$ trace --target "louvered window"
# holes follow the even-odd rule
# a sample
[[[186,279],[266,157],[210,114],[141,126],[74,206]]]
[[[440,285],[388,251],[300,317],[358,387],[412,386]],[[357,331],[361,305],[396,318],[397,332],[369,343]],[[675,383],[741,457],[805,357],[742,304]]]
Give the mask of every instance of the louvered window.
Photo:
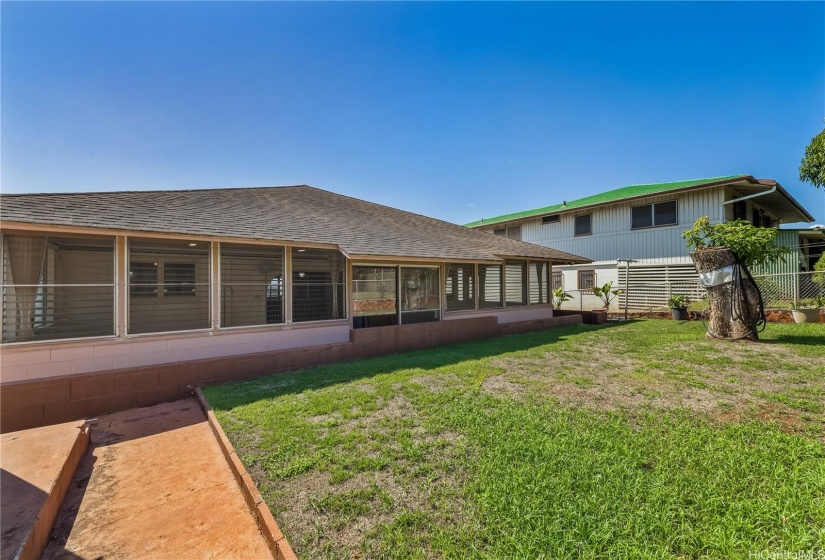
[[[164,332],[208,328],[210,324],[209,293],[209,250],[210,244],[206,242],[194,243],[179,241],[129,238],[129,333]]]
[[[588,235],[592,234],[591,223],[591,214],[579,216],[575,216],[574,231],[575,236]]]
[[[526,269],[527,261],[507,261],[505,267],[506,302],[508,306],[523,305],[527,305],[527,293],[526,286],[527,282]]]
[[[484,308],[502,307],[502,287],[501,283],[502,273],[501,275],[502,268],[498,265],[478,265],[479,297],[479,307]]]
[[[677,202],[674,200],[665,202],[631,207],[631,229],[637,229],[674,225],[678,223]]]

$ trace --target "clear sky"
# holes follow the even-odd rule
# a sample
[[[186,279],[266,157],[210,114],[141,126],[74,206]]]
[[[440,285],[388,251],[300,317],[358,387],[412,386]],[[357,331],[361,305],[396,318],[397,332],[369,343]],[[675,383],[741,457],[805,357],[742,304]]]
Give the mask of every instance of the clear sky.
[[[0,8],[2,58],[0,128],[3,193],[162,189],[305,184],[459,223],[561,202],[627,185],[739,174],[776,179],[825,224],[825,193],[798,181],[798,166],[806,145],[825,125],[825,3],[651,3],[51,3],[3,2]]]

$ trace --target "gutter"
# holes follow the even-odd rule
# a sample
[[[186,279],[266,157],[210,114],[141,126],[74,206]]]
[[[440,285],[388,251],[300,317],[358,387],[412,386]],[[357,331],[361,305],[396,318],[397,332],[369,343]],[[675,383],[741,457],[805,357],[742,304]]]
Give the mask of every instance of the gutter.
[[[771,194],[777,191],[777,185],[775,184],[770,190],[763,192],[750,195],[729,200],[722,203],[722,206],[736,202],[747,200],[766,195]]]

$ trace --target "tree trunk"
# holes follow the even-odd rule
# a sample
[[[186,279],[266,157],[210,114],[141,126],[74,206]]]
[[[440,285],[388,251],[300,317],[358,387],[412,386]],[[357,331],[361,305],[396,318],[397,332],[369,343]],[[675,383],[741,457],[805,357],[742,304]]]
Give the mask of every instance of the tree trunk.
[[[715,338],[733,340],[758,340],[756,326],[760,319],[760,295],[757,287],[746,279],[746,274],[742,271],[742,282],[738,283],[734,274],[734,281],[707,287],[710,317],[707,324],[708,336]],[[695,251],[690,255],[695,264],[698,274],[702,274],[730,266],[737,267],[737,260],[733,252],[728,248],[721,247],[717,248],[708,248]]]

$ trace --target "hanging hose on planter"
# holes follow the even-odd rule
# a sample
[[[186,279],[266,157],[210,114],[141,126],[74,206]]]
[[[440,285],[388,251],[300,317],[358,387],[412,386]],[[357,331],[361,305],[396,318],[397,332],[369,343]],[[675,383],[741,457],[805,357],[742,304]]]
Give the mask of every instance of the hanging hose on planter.
[[[703,325],[709,335],[715,338],[727,340],[740,340],[754,336],[766,328],[766,317],[764,307],[764,301],[759,287],[748,269],[737,257],[733,265],[714,270],[700,275],[700,282],[705,289],[730,283],[730,299],[729,303],[732,317],[740,320],[749,330],[740,336],[734,337],[727,337],[711,331],[703,312],[702,317]],[[749,288],[756,296],[755,306],[748,295]]]

